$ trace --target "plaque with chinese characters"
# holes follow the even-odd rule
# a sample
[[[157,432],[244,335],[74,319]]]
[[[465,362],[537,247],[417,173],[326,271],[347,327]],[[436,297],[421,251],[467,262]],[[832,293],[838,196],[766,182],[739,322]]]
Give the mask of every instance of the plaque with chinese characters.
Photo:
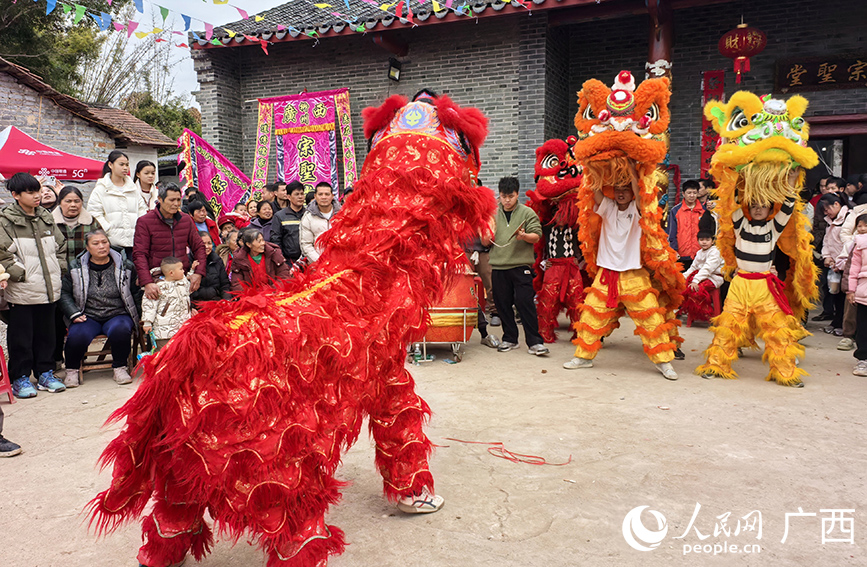
[[[825,57],[809,57],[785,59],[776,62],[775,83],[775,92],[788,93],[804,91],[810,91],[867,87],[867,53],[845,56],[836,55]]]

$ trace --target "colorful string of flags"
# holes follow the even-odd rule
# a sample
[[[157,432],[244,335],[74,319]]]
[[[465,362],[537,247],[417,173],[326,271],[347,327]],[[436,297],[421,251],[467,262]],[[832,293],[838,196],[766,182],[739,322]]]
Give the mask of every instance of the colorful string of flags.
[[[46,0],[46,15],[52,13],[59,5],[65,14],[72,14],[73,24],[77,24],[87,16],[94,21],[101,31],[126,32],[129,38],[133,35],[142,40],[152,35],[157,43],[170,41],[163,37],[164,34],[184,36],[189,33],[199,42],[203,41],[218,46],[224,46],[223,42],[214,36],[215,30],[222,29],[231,40],[240,35],[252,43],[258,43],[267,55],[268,40],[212,24],[154,3],[152,5],[159,10],[164,26],[170,14],[178,14],[184,22],[184,30],[180,31],[158,27],[146,31],[139,28],[140,23],[131,19],[124,23],[114,20],[112,15],[105,12],[92,12],[82,5],[64,0]],[[357,33],[366,33],[367,27],[356,17],[352,18],[349,0],[343,0],[347,14],[342,13],[332,4],[319,0],[302,0],[313,8],[337,18],[346,24],[348,28]],[[415,15],[410,0],[401,0],[382,3],[375,0],[361,0],[406,24],[419,25],[414,21]],[[434,12],[449,11],[459,16],[474,17],[472,7],[469,1],[456,5],[464,0],[430,0]],[[290,25],[285,25],[271,21],[266,16],[254,15],[254,21],[263,22],[276,28],[277,32],[292,32],[294,36],[305,35],[318,40],[318,32],[314,30],[304,31]],[[233,4],[229,4],[229,0],[212,0],[214,5],[224,5],[234,8],[243,20],[249,20],[251,16],[242,8]],[[532,11],[532,0],[501,0]],[[204,38],[191,29],[193,20],[202,24],[204,29]],[[136,11],[144,14],[144,0],[134,0]],[[178,43],[171,41],[175,47],[189,49],[189,45],[182,41]],[[429,0],[418,0],[418,5],[424,5]],[[110,6],[113,0],[106,0]]]

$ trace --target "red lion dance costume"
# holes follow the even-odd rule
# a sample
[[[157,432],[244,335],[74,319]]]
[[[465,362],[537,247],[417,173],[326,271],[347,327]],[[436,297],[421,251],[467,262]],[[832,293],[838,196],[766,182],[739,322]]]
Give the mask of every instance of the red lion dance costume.
[[[546,344],[556,342],[557,319],[561,311],[565,308],[573,326],[579,319],[581,306],[584,300],[584,284],[580,264],[582,259],[578,239],[578,191],[582,177],[578,166],[567,161],[571,156],[570,145],[575,144],[575,138],[571,137],[566,141],[555,139],[547,141],[536,150],[535,172],[536,190],[526,192],[530,201],[529,205],[537,214],[543,227],[544,238],[535,244],[536,257],[534,287],[537,293],[537,307],[539,331]]]
[[[102,532],[140,516],[152,497],[154,510],[144,518],[140,562],[150,567],[164,567],[181,560],[189,552],[200,560],[212,544],[212,531],[202,518],[207,510],[219,530],[236,540],[248,533],[268,555],[268,567],[325,567],[328,556],[343,552],[343,531],[324,522],[327,509],[338,501],[341,482],[333,478],[342,454],[358,437],[364,416],[370,415],[370,430],[376,445],[376,465],[383,478],[385,495],[392,501],[434,490],[427,462],[432,445],[422,430],[430,408],[415,392],[413,379],[405,368],[406,344],[422,340],[427,326],[426,309],[442,296],[444,285],[466,262],[460,245],[487,228],[496,206],[491,190],[477,185],[478,149],[487,133],[487,119],[476,109],[461,109],[445,97],[410,102],[394,95],[380,107],[364,110],[365,133],[373,142],[355,190],[320,241],[324,249],[320,259],[307,272],[271,288],[245,291],[236,302],[219,301],[190,320],[163,350],[143,361],[144,377],[135,395],[109,419],[127,419],[124,429],[102,454],[103,465],[114,464],[112,485],[91,502],[93,518]]]
[[[618,327],[626,305],[636,325],[635,333],[641,337],[646,355],[656,364],[668,362],[682,339],[678,336],[676,312],[681,303],[685,282],[665,233],[660,224],[661,218],[654,175],[658,163],[663,161],[666,151],[663,137],[670,119],[668,104],[670,96],[668,79],[647,79],[636,88],[631,73],[622,70],[613,89],[594,79],[586,81],[578,95],[579,110],[574,119],[579,138],[572,148],[573,159],[583,167],[583,180],[580,188],[579,239],[589,275],[595,279],[587,294],[579,322],[575,324],[576,358],[593,359],[601,347],[601,339]],[[634,163],[638,179],[639,193],[636,205],[639,212],[641,270],[610,274],[608,270],[599,270],[597,259],[602,219],[595,209],[594,193],[599,189],[608,199],[614,199],[613,186],[629,186],[631,182],[630,161]]]

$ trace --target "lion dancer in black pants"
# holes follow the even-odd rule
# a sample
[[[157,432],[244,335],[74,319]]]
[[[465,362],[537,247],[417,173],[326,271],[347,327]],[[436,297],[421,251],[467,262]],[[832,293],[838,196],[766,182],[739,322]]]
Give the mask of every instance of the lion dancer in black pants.
[[[517,178],[505,177],[499,181],[499,204],[495,219],[495,234],[490,253],[494,301],[502,323],[503,337],[497,351],[504,352],[518,348],[518,331],[514,313],[516,307],[521,318],[529,354],[546,355],[549,351],[539,333],[533,285],[534,244],[542,238],[542,227],[537,215],[532,209],[518,203],[519,185]]]

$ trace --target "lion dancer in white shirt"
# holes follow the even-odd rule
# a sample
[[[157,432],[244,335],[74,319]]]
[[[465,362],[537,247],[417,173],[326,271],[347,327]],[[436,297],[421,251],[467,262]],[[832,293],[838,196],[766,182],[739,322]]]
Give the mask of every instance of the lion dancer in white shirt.
[[[639,196],[638,178],[634,164],[629,163],[630,185],[615,185],[609,189],[613,191],[613,199],[606,196],[600,186],[594,193],[595,211],[601,218],[601,229],[596,260],[599,269],[592,286],[587,293],[579,322],[574,325],[577,337],[573,342],[577,345],[574,358],[562,366],[568,369],[591,368],[601,345],[601,337],[608,335],[617,325],[624,308],[636,326],[636,333],[641,337],[646,354],[666,379],[677,380],[678,376],[671,364],[676,347],[666,327],[665,308],[659,305],[658,292],[652,285],[649,273],[641,263],[641,228],[639,224],[640,215],[636,203]]]

